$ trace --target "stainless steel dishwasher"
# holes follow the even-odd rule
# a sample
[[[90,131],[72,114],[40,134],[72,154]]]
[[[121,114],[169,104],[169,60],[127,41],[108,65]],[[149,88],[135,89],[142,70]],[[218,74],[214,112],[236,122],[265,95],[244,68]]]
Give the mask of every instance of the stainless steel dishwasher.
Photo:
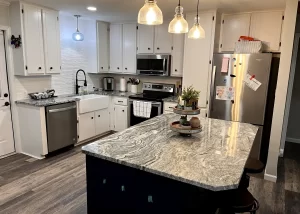
[[[46,119],[47,131],[48,151],[49,153],[68,146],[73,145],[77,142],[78,137],[77,132],[77,115],[76,102],[70,102],[72,103],[60,104],[46,107]]]

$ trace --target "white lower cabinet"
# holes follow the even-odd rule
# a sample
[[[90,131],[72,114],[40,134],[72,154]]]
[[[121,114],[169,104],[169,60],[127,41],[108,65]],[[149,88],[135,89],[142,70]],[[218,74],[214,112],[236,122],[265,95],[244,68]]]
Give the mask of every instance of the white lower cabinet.
[[[79,141],[83,141],[90,138],[94,137],[96,135],[95,124],[95,113],[93,112],[89,112],[91,113],[80,114],[79,117]]]
[[[114,110],[115,126],[114,130],[117,131],[122,131],[128,128],[128,106],[115,105]]]
[[[95,114],[95,123],[96,135],[99,135],[104,133],[110,131],[110,126],[109,110],[107,109],[101,109],[103,110],[96,111]]]

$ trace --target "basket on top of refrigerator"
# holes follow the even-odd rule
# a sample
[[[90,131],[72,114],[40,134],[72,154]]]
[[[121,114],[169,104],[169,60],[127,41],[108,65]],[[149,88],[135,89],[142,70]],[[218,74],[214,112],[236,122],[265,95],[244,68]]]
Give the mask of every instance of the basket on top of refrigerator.
[[[260,53],[263,51],[263,47],[262,42],[251,37],[245,36],[241,36],[238,41],[238,42],[235,43],[235,53]]]

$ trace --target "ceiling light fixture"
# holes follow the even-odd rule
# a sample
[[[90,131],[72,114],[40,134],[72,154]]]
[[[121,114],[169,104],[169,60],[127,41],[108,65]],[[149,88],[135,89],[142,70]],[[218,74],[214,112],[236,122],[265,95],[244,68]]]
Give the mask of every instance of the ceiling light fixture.
[[[150,25],[159,25],[163,23],[163,16],[162,12],[158,6],[157,5],[157,1],[155,0],[146,0],[144,5],[140,10],[138,16],[138,22],[139,24]]]
[[[79,32],[78,23],[78,19],[82,16],[78,15],[74,15],[77,19],[77,26],[75,34],[74,32],[72,36],[73,40],[78,41],[83,41],[84,39],[84,35],[83,34]]]
[[[188,24],[184,17],[183,12],[183,8],[180,4],[180,0],[178,5],[175,9],[175,13],[176,13],[173,20],[170,22],[168,30],[169,33],[173,33],[177,34],[186,33],[188,32]]]
[[[86,8],[89,10],[92,11],[97,11],[97,8],[92,6],[90,6]]]
[[[198,11],[199,9],[199,0],[198,0],[197,9],[197,16],[195,18],[194,25],[190,30],[188,36],[188,38],[193,39],[201,39],[205,38],[205,32],[203,28],[200,24],[200,19]]]

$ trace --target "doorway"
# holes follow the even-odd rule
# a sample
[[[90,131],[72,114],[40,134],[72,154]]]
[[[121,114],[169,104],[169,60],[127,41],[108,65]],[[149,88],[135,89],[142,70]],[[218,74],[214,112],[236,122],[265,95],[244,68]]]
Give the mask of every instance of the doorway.
[[[9,88],[7,74],[7,68],[6,55],[4,31],[0,30],[0,158],[4,157],[10,154],[15,152],[14,138],[13,135],[12,117],[10,103]]]

